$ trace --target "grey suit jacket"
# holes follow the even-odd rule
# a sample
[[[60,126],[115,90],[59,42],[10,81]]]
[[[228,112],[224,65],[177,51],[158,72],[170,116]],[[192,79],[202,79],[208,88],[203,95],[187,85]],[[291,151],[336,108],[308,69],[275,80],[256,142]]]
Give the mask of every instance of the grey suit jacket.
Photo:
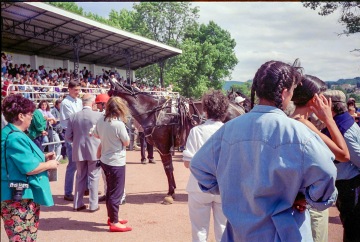
[[[73,161],[82,161],[86,160],[89,161],[93,161],[97,160],[96,153],[97,153],[97,149],[100,143],[100,140],[94,137],[89,135],[89,131],[97,122],[101,118],[103,118],[103,114],[99,112],[95,111],[88,107],[84,107],[81,111],[73,114],[69,118],[69,120],[65,135],[65,140],[73,143],[72,152],[72,157]]]

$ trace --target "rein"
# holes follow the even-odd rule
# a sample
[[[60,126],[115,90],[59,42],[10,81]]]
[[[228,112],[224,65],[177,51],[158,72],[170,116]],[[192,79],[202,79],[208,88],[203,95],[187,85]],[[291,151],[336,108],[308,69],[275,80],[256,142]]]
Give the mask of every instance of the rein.
[[[195,117],[199,118],[199,122],[203,122],[199,111],[196,107],[192,100],[187,101],[182,97],[178,97],[176,103],[177,113],[173,113],[179,117],[174,119],[172,122],[170,118],[171,123],[162,124],[162,118],[165,112],[160,112],[165,109],[170,109],[175,106],[172,102],[173,99],[167,99],[161,104],[159,104],[163,99],[158,100],[158,105],[149,110],[131,116],[135,118],[144,115],[154,115],[154,121],[155,125],[143,126],[144,132],[146,138],[151,138],[155,130],[159,128],[169,126],[173,126],[172,133],[174,136],[174,129],[178,129],[175,131],[176,137],[173,138],[173,143],[176,140],[180,139],[180,143],[181,142],[187,129],[189,129],[189,120],[193,127],[199,123],[193,118]],[[129,95],[137,99],[139,94],[150,96],[154,98],[151,94],[145,92],[137,91],[130,87],[125,86],[120,83],[112,83],[111,81],[112,86],[111,90],[116,96],[116,92],[120,92],[124,95]],[[194,109],[194,114],[190,113],[189,107],[191,106]],[[166,155],[168,154],[163,154],[157,149],[161,155]],[[114,87],[116,87],[116,86],[122,90],[118,90]],[[188,108],[187,103],[189,106]]]

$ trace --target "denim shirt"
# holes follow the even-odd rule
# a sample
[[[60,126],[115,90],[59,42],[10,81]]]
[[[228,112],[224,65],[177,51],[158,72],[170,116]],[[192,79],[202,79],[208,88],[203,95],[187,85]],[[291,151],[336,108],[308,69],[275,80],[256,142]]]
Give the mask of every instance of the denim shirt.
[[[355,177],[356,176],[360,175],[360,128],[354,121],[354,123],[344,134],[344,138],[349,150],[350,156],[350,161],[346,162],[343,162],[335,164],[337,168],[338,173],[337,174],[337,180],[348,180]]]
[[[192,173],[198,181],[200,187],[203,191],[221,195],[223,206],[223,211],[228,220],[222,241],[313,241],[308,211],[301,213],[291,207],[299,191],[304,194],[309,205],[319,210],[323,210],[333,205],[337,197],[337,191],[335,187],[336,169],[333,163],[334,155],[317,134],[313,132],[303,124],[286,116],[282,110],[269,106],[257,105],[248,113],[232,120],[223,125],[202,147],[195,155],[189,165]]]

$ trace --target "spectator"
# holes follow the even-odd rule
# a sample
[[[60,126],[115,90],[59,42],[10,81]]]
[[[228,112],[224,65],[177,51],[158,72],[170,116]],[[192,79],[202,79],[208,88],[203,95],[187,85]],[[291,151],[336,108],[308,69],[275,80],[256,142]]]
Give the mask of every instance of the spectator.
[[[132,227],[126,227],[127,220],[119,220],[118,216],[120,200],[124,192],[125,180],[126,150],[126,146],[129,145],[130,140],[124,123],[129,113],[127,106],[121,98],[117,97],[111,97],[106,105],[105,117],[100,119],[97,123],[93,133],[95,136],[100,138],[101,142],[98,151],[101,162],[101,166],[105,172],[107,184],[106,201],[109,219],[108,220],[108,224],[110,227],[110,232],[124,232],[131,231]]]
[[[33,113],[33,117],[31,121],[31,123],[28,129],[28,135],[31,140],[38,146],[40,150],[44,151],[44,146],[41,145],[49,140],[47,138],[48,132],[46,131],[47,125],[47,124],[46,120],[43,115],[39,109],[36,109]]]
[[[40,209],[40,205],[49,206],[53,206],[54,204],[50,188],[50,184],[48,179],[47,170],[57,168],[58,163],[54,158],[53,152],[45,155],[42,152],[24,133],[30,125],[35,106],[33,102],[19,95],[10,95],[3,100],[2,108],[5,118],[9,123],[2,129],[1,136],[1,146],[4,147],[1,152],[1,215],[4,221],[4,227],[10,241],[36,241],[39,223]],[[22,189],[22,195],[18,196],[14,195],[15,188],[8,187],[11,184],[26,184],[30,187]],[[16,194],[21,194],[18,189]],[[21,228],[20,232],[18,228]]]
[[[270,61],[265,63],[259,68],[254,77],[251,92],[251,102],[253,107],[256,94],[259,99],[259,105],[255,106],[250,112],[235,119],[223,125],[217,132],[213,134],[194,156],[190,164],[191,171],[197,180],[202,191],[221,195],[223,211],[228,221],[221,241],[260,241],[265,239],[269,241],[312,241],[309,212],[304,207],[306,203],[319,210],[323,210],[331,206],[335,202],[337,194],[334,182],[336,177],[336,168],[331,162],[334,158],[332,153],[316,134],[294,119],[288,118],[284,112],[292,97],[294,88],[301,81],[301,76],[296,67],[277,61]]]
[[[48,150],[49,151],[55,151],[56,155],[60,155],[61,153],[61,148],[62,146],[60,142],[60,138],[58,134],[55,130],[54,127],[56,126],[57,122],[56,118],[54,117],[50,111],[50,107],[48,102],[44,100],[43,100],[39,103],[38,107],[41,112],[46,120],[47,121],[47,125],[48,139],[47,141],[52,143],[55,142],[55,144],[49,145]]]
[[[360,235],[360,154],[360,128],[354,121],[354,120],[347,111],[345,94],[339,90],[327,90],[324,94],[327,98],[331,98],[332,102],[332,109],[335,121],[347,144],[350,154],[350,162],[339,163],[336,159],[334,162],[337,169],[337,176],[336,185],[339,194],[336,203],[336,205],[340,213],[340,218],[344,228],[343,237],[343,242],[352,242],[359,241]],[[322,132],[331,137],[333,136],[326,127]]]
[[[60,123],[62,127],[66,130],[68,121],[71,114],[78,112],[82,110],[82,101],[78,98],[80,91],[80,83],[76,81],[71,80],[68,85],[68,89],[69,93],[66,97],[62,102],[60,108]],[[69,142],[65,142],[67,152],[67,156],[69,161],[67,166],[65,175],[64,194],[64,200],[71,201],[75,200],[72,194],[74,183],[74,176],[76,169],[76,163],[72,159],[72,144]]]
[[[8,63],[7,56],[6,57],[5,53],[1,53],[1,71],[4,75],[7,71],[7,67]]]
[[[146,165],[147,161],[145,151],[146,148],[147,152],[147,156],[149,163],[154,164],[156,163],[154,159],[153,153],[154,151],[153,145],[152,145],[146,141],[144,130],[142,126],[134,119],[134,125],[138,132],[140,143],[141,159],[141,163]],[[135,137],[134,140],[136,140]],[[134,147],[137,148],[136,146]],[[136,142],[134,143],[136,144]]]
[[[83,109],[77,113],[71,114],[67,127],[65,135],[65,141],[72,142],[73,146],[72,161],[76,162],[77,170],[75,188],[74,210],[79,211],[86,209],[86,205],[84,204],[83,197],[89,181],[89,211],[94,212],[100,209],[98,205],[98,187],[100,172],[100,168],[97,164],[97,157],[96,155],[98,146],[100,145],[100,141],[94,137],[89,136],[89,131],[103,115],[100,113],[92,110],[92,107],[95,102],[95,97],[90,94],[85,94],[82,99]]]
[[[350,157],[346,143],[333,118],[332,119],[331,104],[331,100],[328,101],[322,94],[327,88],[326,83],[316,77],[310,75],[306,75],[302,77],[301,85],[296,86],[292,100],[296,107],[294,112],[291,117],[304,124],[320,136],[321,138],[334,154],[336,159],[342,162],[347,162]],[[328,227],[329,213],[328,209],[321,211],[311,207],[309,210],[311,218],[311,225],[314,242],[321,242],[328,241]],[[331,133],[331,139],[319,131],[309,120],[309,114],[312,112],[323,122]]]
[[[213,213],[215,241],[221,241],[221,238],[226,226],[226,218],[223,213],[221,199],[220,195],[216,195],[205,193],[201,191],[195,178],[191,173],[189,179],[186,189],[189,195],[188,198],[189,214],[192,227],[192,241],[201,241],[206,242],[208,238],[211,210]],[[221,91],[211,91],[203,95],[202,100],[203,111],[206,113],[207,119],[205,123],[191,129],[186,144],[186,148],[183,152],[184,167],[188,168],[193,157],[200,148],[223,124],[222,122],[226,116],[229,105],[229,101],[227,97],[223,95]]]

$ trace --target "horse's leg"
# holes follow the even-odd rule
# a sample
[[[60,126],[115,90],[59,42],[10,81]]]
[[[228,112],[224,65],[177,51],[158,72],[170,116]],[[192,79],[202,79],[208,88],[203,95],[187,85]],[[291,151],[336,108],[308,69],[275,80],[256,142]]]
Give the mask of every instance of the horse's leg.
[[[169,204],[173,203],[173,200],[175,196],[175,191],[176,185],[174,176],[173,172],[174,170],[172,162],[172,157],[170,153],[162,155],[161,156],[161,157],[163,165],[168,181],[168,191],[167,195],[164,199],[164,204]]]

